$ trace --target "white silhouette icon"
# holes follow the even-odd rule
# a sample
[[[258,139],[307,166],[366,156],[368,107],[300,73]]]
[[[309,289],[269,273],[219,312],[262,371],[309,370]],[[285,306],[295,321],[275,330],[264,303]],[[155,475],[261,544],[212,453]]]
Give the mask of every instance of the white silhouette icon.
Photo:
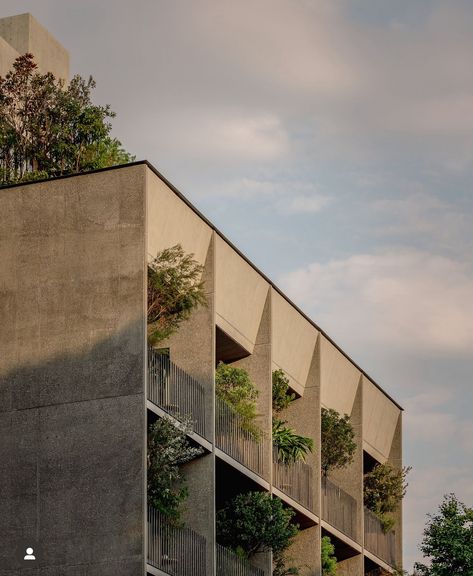
[[[33,548],[27,548],[26,551],[26,555],[24,556],[24,560],[36,560],[35,556],[33,554],[34,551]]]

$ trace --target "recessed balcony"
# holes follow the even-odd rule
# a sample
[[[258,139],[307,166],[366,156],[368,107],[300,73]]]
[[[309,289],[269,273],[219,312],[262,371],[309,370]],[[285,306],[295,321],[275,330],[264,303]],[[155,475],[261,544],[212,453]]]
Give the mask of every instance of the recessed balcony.
[[[278,460],[278,454],[277,449],[273,449],[273,486],[309,510],[313,511],[313,499],[312,495],[313,489],[312,478],[313,474],[312,467],[306,463],[302,462],[298,462],[290,464],[286,464]]]
[[[396,540],[395,531],[391,531],[387,533],[384,532],[380,521],[375,514],[365,507],[364,510],[364,543],[366,550],[367,550],[391,566],[395,566],[396,561],[395,550],[395,544]]]
[[[206,539],[189,528],[183,527],[177,527],[170,525],[158,511],[152,508],[148,508],[148,527],[147,534],[148,556],[148,564],[158,570],[171,576],[206,576],[207,563],[206,552]]]
[[[216,562],[217,560],[216,573],[217,576],[265,576],[264,570],[252,566],[245,560],[239,557],[232,551],[222,546],[217,543],[216,548]]]
[[[152,348],[148,348],[148,400],[170,415],[178,419],[190,417],[193,431],[203,437],[208,438],[206,423],[205,390],[203,385],[172,362],[168,354],[162,354]]]
[[[357,532],[357,503],[355,499],[326,477],[322,477],[322,519],[335,528],[353,540],[356,540]]]
[[[245,428],[245,424],[242,418],[223,401],[216,396],[216,447],[229,456],[250,470],[256,473],[259,477],[264,477],[264,462],[266,446],[266,441],[263,432],[258,439],[254,433]]]

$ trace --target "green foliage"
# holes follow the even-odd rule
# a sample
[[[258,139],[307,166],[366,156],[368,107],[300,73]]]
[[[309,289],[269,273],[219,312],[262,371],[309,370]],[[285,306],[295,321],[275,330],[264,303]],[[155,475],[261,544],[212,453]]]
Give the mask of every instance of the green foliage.
[[[168,337],[177,330],[181,322],[188,319],[195,308],[206,303],[204,291],[204,284],[201,279],[203,268],[199,263],[195,261],[192,254],[185,254],[181,245],[178,244],[159,253],[148,265],[148,286],[147,290],[148,304],[147,316],[148,324],[148,339],[150,344],[154,345]]]
[[[286,408],[295,400],[296,396],[295,394],[289,392],[289,380],[282,369],[272,371],[272,407],[274,412],[278,413]]]
[[[336,410],[330,409],[322,408],[321,415],[321,463],[322,473],[326,476],[331,470],[343,468],[350,464],[353,460],[356,448],[356,444],[354,440],[355,434],[348,415],[341,416]]]
[[[404,467],[400,469],[396,469],[388,462],[383,464],[379,463],[375,465],[371,472],[364,475],[364,504],[369,509],[380,519],[384,533],[387,533],[394,527],[395,521],[391,514],[397,510],[401,501],[406,493],[407,486],[406,477],[412,467]]]
[[[115,115],[108,105],[100,106],[92,104],[91,94],[96,82],[90,77],[87,81],[76,75],[67,86],[50,73],[40,74],[32,54],[24,54],[16,59],[11,70],[4,78],[0,78],[0,184],[31,181],[42,178],[74,173],[130,162],[135,159],[124,151],[119,141],[111,136],[111,120]]]
[[[232,411],[239,415],[243,429],[250,433],[255,440],[259,440],[262,434],[260,428],[256,425],[255,420],[257,416],[257,400],[259,392],[254,385],[245,369],[228,365],[220,361],[215,372],[216,394]]]
[[[295,512],[289,508],[285,508],[280,499],[271,497],[270,493],[262,492],[249,492],[237,495],[234,499],[227,503],[226,507],[217,513],[217,539],[219,543],[241,553],[248,558],[259,552],[266,552],[271,551],[276,555],[283,553],[290,545],[298,532],[298,527],[291,522]]]
[[[273,554],[273,569],[272,576],[302,576],[301,566],[295,566],[290,564],[293,560],[292,558],[288,558],[282,553]]]
[[[187,491],[183,477],[180,470],[180,466],[198,456],[204,451],[200,448],[195,448],[190,445],[186,435],[191,429],[189,421],[187,420],[177,425],[169,418],[162,417],[149,427],[147,442],[147,491],[149,504],[163,514],[171,524],[179,525],[182,505],[187,496]]]
[[[285,421],[273,418],[272,427],[272,441],[277,450],[278,461],[287,464],[298,462],[305,461],[307,454],[313,450],[314,442],[312,438],[299,435],[295,432],[293,428],[289,427]]]
[[[429,514],[427,524],[423,533],[423,540],[419,548],[429,561],[429,566],[420,563],[415,566],[417,573],[423,576],[473,576],[473,508],[468,507],[457,499],[454,493],[445,496],[437,513],[433,515]]]
[[[335,548],[328,536],[323,536],[321,540],[321,554],[322,576],[336,576],[337,572],[337,560],[335,556]]]

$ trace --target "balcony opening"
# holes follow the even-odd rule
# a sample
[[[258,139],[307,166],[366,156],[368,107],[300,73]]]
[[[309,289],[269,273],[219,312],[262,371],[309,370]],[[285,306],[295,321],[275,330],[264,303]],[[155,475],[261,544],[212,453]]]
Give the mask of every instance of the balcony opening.
[[[328,536],[335,548],[335,556],[338,562],[348,559],[355,556],[360,553],[345,542],[338,538],[330,532],[322,528],[322,536]]]
[[[369,558],[365,557],[364,560],[364,576],[388,576],[389,572],[379,566]]]
[[[250,352],[243,347],[216,325],[216,366],[220,361],[228,364],[249,356]]]
[[[363,451],[363,474],[366,474],[372,471],[374,467],[378,464],[379,464],[378,460],[376,459],[370,454],[364,450]]]

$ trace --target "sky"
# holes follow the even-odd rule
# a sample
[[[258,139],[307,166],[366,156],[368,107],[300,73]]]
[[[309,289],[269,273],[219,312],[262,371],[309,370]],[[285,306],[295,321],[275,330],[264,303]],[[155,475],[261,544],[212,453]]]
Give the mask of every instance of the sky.
[[[110,103],[117,114],[113,132],[138,159],[148,159],[336,341],[359,364],[404,407],[404,460],[413,467],[404,508],[405,567],[422,558],[417,549],[427,513],[435,510],[446,493],[453,492],[466,503],[473,506],[473,420],[472,413],[473,333],[473,177],[473,3],[469,0],[184,0],[1,0],[1,17],[29,11],[70,50],[72,72],[97,79],[96,102]]]

